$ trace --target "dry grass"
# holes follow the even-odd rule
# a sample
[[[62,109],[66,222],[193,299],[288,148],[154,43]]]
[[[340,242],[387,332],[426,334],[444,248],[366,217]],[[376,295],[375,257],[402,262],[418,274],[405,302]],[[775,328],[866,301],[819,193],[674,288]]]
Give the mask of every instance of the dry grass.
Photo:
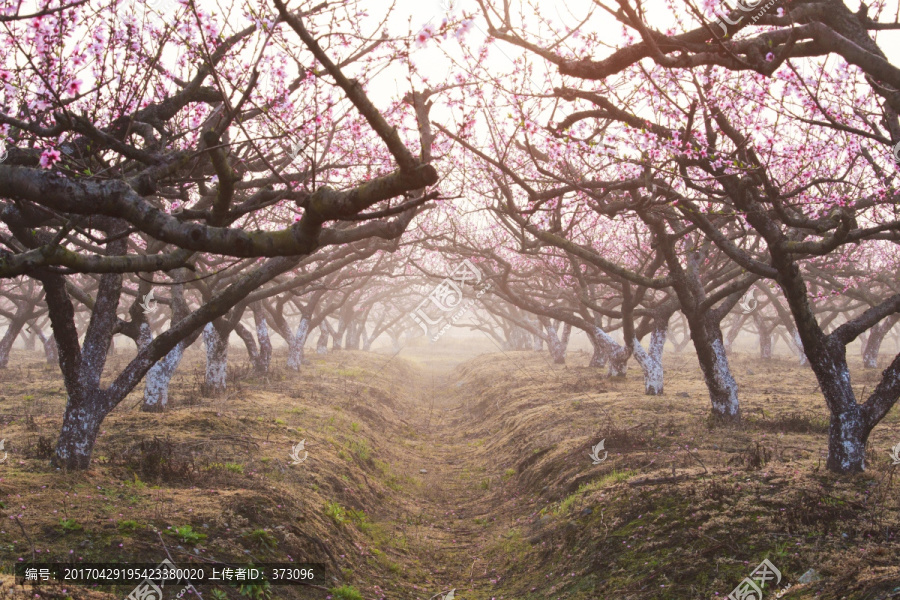
[[[64,475],[51,470],[46,459],[60,425],[65,396],[57,370],[43,365],[36,354],[16,352],[10,368],[0,372],[0,411],[9,459],[1,468],[0,560],[8,563],[33,556],[43,560],[157,562],[166,556],[156,530],[189,525],[207,538],[188,543],[162,535],[176,562],[200,557],[227,563],[308,561],[328,563],[335,579],[324,586],[354,585],[368,598],[425,599],[454,587],[462,600],[571,598],[664,600],[723,598],[764,558],[770,558],[793,588],[784,598],[887,599],[900,582],[897,564],[898,496],[887,452],[900,438],[896,408],[870,437],[869,472],[855,478],[835,478],[824,470],[826,411],[811,373],[786,360],[760,361],[740,355],[732,359],[746,419],[739,426],[721,427],[707,421],[708,403],[695,361],[684,356],[669,356],[665,396],[647,397],[634,366],[625,380],[609,380],[587,365],[587,354],[571,353],[568,366],[550,365],[545,354],[509,352],[483,356],[453,368],[465,347],[443,342],[417,351],[414,359],[349,351],[316,358],[300,374],[278,368],[262,379],[237,366],[222,398],[201,397],[202,354],[191,353],[172,386],[173,409],[163,414],[140,414],[136,392],[106,420],[88,473]],[[326,590],[275,587],[275,598],[326,598]],[[305,438],[309,460],[290,466],[290,446]],[[103,594],[45,589],[42,597],[100,598]],[[602,438],[610,455],[596,466],[586,454]],[[801,587],[796,580],[811,567],[824,579]],[[855,370],[858,388],[873,387],[874,374]],[[131,590],[122,588],[107,596],[121,598]]]

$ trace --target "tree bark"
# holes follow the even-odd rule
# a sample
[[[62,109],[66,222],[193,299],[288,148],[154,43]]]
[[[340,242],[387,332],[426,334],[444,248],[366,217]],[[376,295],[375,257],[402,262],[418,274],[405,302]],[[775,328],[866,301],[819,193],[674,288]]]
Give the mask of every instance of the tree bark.
[[[339,326],[336,332],[331,325],[326,323],[326,328],[327,328],[332,339],[332,351],[340,351],[342,348],[342,342],[346,327],[342,322],[339,322]]]
[[[169,388],[171,380],[179,365],[185,349],[198,337],[199,332],[195,332],[182,340],[160,360],[151,367],[146,376],[143,402],[140,411],[156,413],[165,411],[169,404]],[[184,297],[184,285],[179,281],[172,286],[172,311],[171,324],[176,323],[187,316],[190,311]]]
[[[353,319],[348,326],[346,336],[346,350],[360,350],[360,344],[361,330],[364,325],[359,322],[358,319]]]
[[[898,321],[898,316],[887,318],[872,327],[866,340],[862,347],[862,352],[864,368],[871,369],[877,368],[878,357],[882,342],[888,333]]]
[[[532,340],[532,350],[536,352],[541,352],[543,349],[543,339],[536,334],[531,334]]]
[[[633,338],[633,353],[644,374],[645,395],[662,395],[664,388],[664,372],[662,362],[662,357],[668,330],[668,326],[664,325],[656,328],[652,331],[649,346],[646,351],[637,338]]]
[[[731,421],[740,420],[740,409],[737,384],[731,372],[724,346],[720,327],[716,321],[707,314],[701,315],[686,315],[700,366],[710,395],[713,417]]]
[[[262,306],[256,305],[252,309],[256,331],[257,338],[259,345],[259,373],[266,374],[270,371],[272,351],[273,350],[267,322]]]
[[[298,326],[295,334],[291,339],[287,364],[288,368],[299,372],[304,359],[304,347],[306,343],[310,329],[310,318],[303,316]]]
[[[11,349],[16,339],[27,322],[25,319],[13,319],[10,322],[4,335],[0,340],[0,368],[6,368],[8,364]]]
[[[183,356],[184,344],[179,344],[147,372],[144,394],[144,398],[141,409],[144,412],[156,413],[165,411],[168,407],[170,382]]]
[[[765,359],[771,359],[773,346],[773,331],[776,325],[772,325],[768,324],[766,319],[757,313],[753,314],[753,320],[757,330],[759,346],[760,358]]]
[[[565,364],[565,358],[567,345],[571,329],[571,325],[567,323],[564,326],[563,335],[561,339],[558,335],[556,325],[547,319],[544,325],[546,329],[548,337],[548,346],[552,359],[555,364]]]
[[[250,361],[255,373],[265,373],[264,368],[261,362],[261,354],[257,345],[256,339],[251,331],[245,327],[242,323],[238,322],[234,327],[234,331],[244,343],[247,350]]]
[[[97,389],[89,390],[84,388],[68,395],[62,428],[57,442],[53,465],[66,471],[86,469],[89,465],[94,445],[102,422],[106,414],[104,392]]]
[[[401,350],[400,339],[400,332],[390,331],[388,334],[391,340],[391,344],[392,350],[395,354]]]
[[[208,323],[203,329],[203,339],[206,349],[206,365],[204,394],[214,396],[223,393],[226,388],[228,344],[228,340],[222,336],[212,323]]]
[[[317,340],[316,351],[317,354],[322,355],[327,354],[327,347],[329,334],[324,324],[320,326],[320,334]]]
[[[786,298],[805,352],[831,414],[829,430],[829,454],[826,465],[830,471],[847,474],[865,471],[865,447],[872,428],[884,417],[900,396],[900,354],[884,372],[881,381],[864,404],[857,403],[846,358],[846,346],[867,329],[870,329],[886,318],[900,311],[900,294],[893,296],[877,307],[870,308],[859,317],[845,323],[827,335],[822,331],[809,304],[806,284],[798,266],[786,257],[776,254],[774,264],[778,271],[776,279]]]
[[[47,364],[58,364],[58,350],[54,335],[52,333],[48,338],[41,330],[37,330],[37,334],[42,343]]]
[[[792,342],[792,348],[797,355],[800,366],[806,366],[809,361],[802,342],[801,337],[797,330],[792,328],[790,332],[790,339]]]
[[[732,354],[732,348],[736,339],[740,333],[747,318],[747,315],[742,314],[735,317],[735,321],[730,328],[724,340],[725,349],[727,354]]]
[[[604,362],[608,362],[608,377],[625,377],[627,373],[627,363],[631,353],[625,348],[619,345],[615,340],[599,327],[596,327],[590,337],[594,350],[595,357],[599,352],[604,358]],[[592,357],[591,365],[594,366],[594,361]]]

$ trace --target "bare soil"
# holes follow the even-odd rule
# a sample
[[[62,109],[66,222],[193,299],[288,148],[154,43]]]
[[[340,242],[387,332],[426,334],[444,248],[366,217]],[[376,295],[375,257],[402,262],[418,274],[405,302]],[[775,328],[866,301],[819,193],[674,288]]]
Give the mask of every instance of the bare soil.
[[[15,351],[10,367],[0,372],[0,417],[7,458],[0,466],[0,564],[23,561],[90,562],[120,561],[157,563],[168,555],[177,563],[322,562],[331,576],[314,587],[272,587],[270,598],[345,598],[331,589],[351,585],[366,599],[436,599],[453,589],[460,600],[617,599],[651,600],[725,598],[766,557],[782,572],[782,582],[763,597],[880,600],[900,597],[900,502],[889,450],[900,441],[900,411],[895,408],[870,437],[867,473],[839,478],[825,471],[827,413],[812,373],[787,356],[767,361],[740,354],[731,359],[741,390],[744,422],[730,427],[708,420],[708,400],[696,361],[690,354],[668,356],[664,396],[644,396],[640,371],[632,365],[626,379],[605,379],[603,370],[589,368],[587,353],[571,352],[566,365],[551,365],[545,352],[499,352],[458,363],[468,347],[445,340],[431,348],[408,349],[399,355],[342,351],[311,359],[299,374],[283,368],[285,356],[275,355],[273,372],[261,378],[242,365],[230,370],[228,393],[216,398],[201,397],[203,355],[192,350],[172,384],[172,409],[160,415],[139,412],[141,392],[134,392],[105,422],[89,472],[65,474],[51,468],[48,459],[61,423],[65,394],[58,368],[46,365],[38,353]],[[8,574],[0,577],[0,597],[124,598],[133,586],[99,589],[18,586]],[[874,385],[878,374],[854,364],[854,382],[859,392]],[[290,448],[304,438],[308,459],[292,466]],[[595,465],[587,453],[603,439],[607,458]],[[224,598],[247,598],[253,591],[220,588]],[[128,359],[124,351],[110,358],[110,374]],[[803,585],[798,580],[811,568],[822,579]],[[244,358],[232,347],[231,362],[239,365]]]

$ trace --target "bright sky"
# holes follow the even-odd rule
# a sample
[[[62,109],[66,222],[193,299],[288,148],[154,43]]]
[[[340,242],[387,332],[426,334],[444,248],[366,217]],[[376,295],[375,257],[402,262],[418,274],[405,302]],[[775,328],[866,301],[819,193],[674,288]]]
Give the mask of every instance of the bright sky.
[[[407,21],[411,22],[414,34],[429,22],[438,25],[448,12],[448,7],[452,6],[452,14],[458,15],[462,13],[481,15],[475,0],[396,0],[395,13],[390,25],[394,32],[406,31]],[[621,25],[605,12],[597,9],[592,0],[569,0],[565,2],[554,1],[541,3],[542,17],[554,23],[574,26],[593,7],[597,14],[585,28],[603,33],[602,38],[612,43],[620,39]],[[647,0],[644,4],[651,25],[662,31],[676,25],[671,10],[663,0]],[[900,66],[900,32],[896,31],[877,32],[876,39],[892,64]],[[510,57],[517,56],[520,51],[506,43],[500,42],[490,58],[502,70],[510,68]],[[882,14],[881,21],[896,21],[900,7],[897,0],[884,0],[886,8]],[[438,51],[431,51],[420,53],[429,63],[441,68],[449,68],[449,63]],[[483,39],[484,22],[479,18],[469,41],[474,42]],[[859,10],[859,0],[844,0],[852,11]],[[607,48],[598,47],[594,57],[601,58],[610,52]],[[372,2],[366,6],[372,15],[376,15],[376,6],[382,2]],[[608,0],[607,5],[616,6],[615,0]],[[707,16],[712,22],[715,18],[711,11]],[[530,29],[534,32],[541,31],[536,26]],[[519,2],[511,1],[512,6],[518,6]],[[702,6],[702,2],[698,0],[695,4]],[[389,2],[384,2],[385,7],[389,6]]]

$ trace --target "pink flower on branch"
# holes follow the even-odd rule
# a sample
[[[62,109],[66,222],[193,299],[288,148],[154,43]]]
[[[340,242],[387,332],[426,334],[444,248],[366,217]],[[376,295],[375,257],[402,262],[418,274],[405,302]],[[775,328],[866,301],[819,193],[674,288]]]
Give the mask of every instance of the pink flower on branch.
[[[419,47],[424,47],[430,38],[434,37],[435,33],[434,27],[430,24],[426,24],[423,28],[416,36],[416,45]]]
[[[77,96],[80,92],[80,88],[83,82],[79,79],[74,79],[67,84],[66,88],[66,93],[72,96]]]
[[[42,152],[39,163],[42,168],[49,168],[51,167],[61,160],[61,155],[59,151],[55,149],[47,149]]]

